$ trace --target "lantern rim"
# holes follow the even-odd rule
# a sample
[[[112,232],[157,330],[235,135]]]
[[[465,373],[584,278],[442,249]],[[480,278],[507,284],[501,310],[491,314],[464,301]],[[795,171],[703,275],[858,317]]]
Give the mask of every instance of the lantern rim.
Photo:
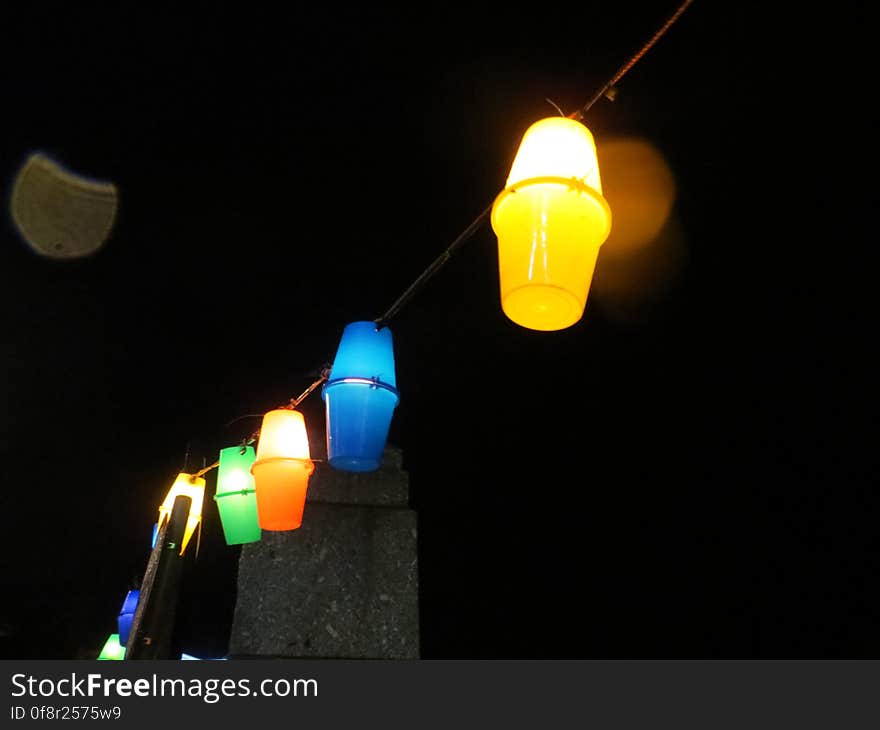
[[[308,459],[289,457],[270,457],[261,459],[255,461],[251,467],[251,474],[254,474],[254,469],[258,466],[271,463],[280,462],[292,462],[300,464],[308,473],[310,475],[315,469],[314,461],[310,458]],[[236,492],[232,492],[230,493],[223,493],[226,494],[236,494]]]
[[[493,231],[498,232],[497,219],[498,212],[506,200],[521,190],[539,185],[554,185],[574,191],[579,195],[583,194],[600,207],[604,215],[606,225],[599,246],[606,240],[610,232],[612,214],[610,206],[602,194],[578,178],[567,178],[555,176],[543,176],[523,180],[504,188],[498,195],[492,205],[490,220]]]
[[[213,498],[216,501],[222,498],[232,496],[241,496],[249,494],[252,494],[256,492],[255,488],[242,489],[244,490],[227,491],[215,494]]]
[[[543,184],[554,183],[578,189],[579,192],[584,191],[589,191],[601,196],[601,193],[592,186],[586,183],[583,178],[546,175],[527,178],[514,182],[516,183],[506,185],[504,191],[516,192],[518,188],[526,187],[537,184]]]
[[[591,185],[587,185],[582,179],[575,177],[559,177],[555,175],[544,175],[540,177],[530,177],[507,186],[495,197],[495,201],[492,205],[491,221],[493,230],[495,229],[495,220],[498,209],[506,199],[523,189],[533,187],[537,185],[556,185],[587,196],[595,200],[604,211],[608,224],[608,230],[611,231],[611,207],[603,195]]]
[[[379,380],[349,376],[328,381],[322,388],[322,394],[332,387],[343,384],[362,385],[372,388],[387,390],[397,397],[399,402],[399,390],[395,387]]]

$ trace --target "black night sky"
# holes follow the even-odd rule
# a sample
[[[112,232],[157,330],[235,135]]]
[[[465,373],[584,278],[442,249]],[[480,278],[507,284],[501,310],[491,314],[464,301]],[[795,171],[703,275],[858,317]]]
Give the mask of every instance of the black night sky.
[[[584,318],[565,332],[539,333],[513,325],[500,309],[495,236],[487,225],[392,322],[401,397],[389,438],[403,449],[418,521],[422,658],[811,658],[880,656],[875,419],[869,361],[876,334],[871,268],[877,226],[864,221],[877,198],[867,161],[871,123],[854,72],[865,67],[851,29],[838,29],[828,8],[773,18],[762,3],[697,2],[586,118],[600,150],[623,137],[647,140],[667,159],[678,192],[666,227],[629,264],[649,285],[619,289],[611,252],[602,252]],[[101,8],[35,3],[4,9],[0,35],[0,175],[5,211],[0,234],[0,293],[3,319],[0,486],[0,655],[6,658],[91,658],[114,628],[122,597],[144,571],[155,510],[188,453],[195,469],[254,429],[259,421],[231,419],[268,410],[302,391],[333,354],[345,323],[376,318],[500,191],[523,132],[535,120],[580,107],[653,32],[678,3],[609,3],[444,6],[237,5],[230,9],[105,3]],[[22,241],[8,213],[13,177],[28,155],[38,150],[78,173],[119,185],[120,213],[106,246],[91,258],[61,262],[37,255]],[[226,546],[211,502],[198,558],[188,564],[177,633],[184,649],[202,657],[226,653],[239,549]],[[302,405],[308,424],[323,427],[319,396]],[[867,21],[859,4],[836,13],[855,29]]]

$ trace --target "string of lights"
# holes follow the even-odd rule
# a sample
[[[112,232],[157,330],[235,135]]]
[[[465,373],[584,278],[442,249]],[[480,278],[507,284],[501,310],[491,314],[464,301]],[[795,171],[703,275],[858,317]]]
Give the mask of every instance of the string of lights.
[[[159,530],[169,520],[176,496],[189,496],[193,505],[187,518],[180,556],[195,527],[200,527],[205,484],[204,475],[218,468],[215,496],[226,540],[231,545],[258,541],[262,530],[291,531],[301,525],[309,478],[314,470],[303,415],[295,409],[321,385],[326,403],[328,462],[335,468],[354,472],[375,470],[380,464],[391,420],[398,401],[391,334],[386,325],[490,218],[498,236],[503,310],[510,319],[528,329],[550,331],[566,328],[581,319],[598,250],[610,231],[610,208],[601,193],[595,145],[590,131],[580,123],[587,111],[603,96],[612,100],[617,83],[673,25],[694,0],[686,0],[582,107],[568,117],[553,117],[536,122],[525,133],[504,189],[413,282],[378,319],[346,325],[332,366],[324,365],[318,371],[319,377],[298,396],[264,414],[261,427],[237,445],[221,449],[219,460],[192,474],[181,472],[160,508]],[[530,264],[527,277],[508,251],[520,249],[551,216],[557,216],[558,253],[562,281],[554,283],[548,269],[536,281]],[[539,223],[529,222],[528,212],[540,209]],[[150,576],[145,574],[143,586],[148,597]],[[571,265],[588,260],[593,255],[590,267]],[[153,556],[162,548],[154,543]]]
[[[571,114],[569,118],[582,121],[587,111],[604,96],[613,101],[616,86],[626,73],[660,40],[691,4],[694,0],[684,0],[674,13],[668,18],[643,46],[639,48],[589,100],[586,104]]]
[[[327,379],[327,375],[323,371],[321,376],[315,381],[302,393],[298,397],[290,399],[289,403],[281,407],[294,409],[320,385]],[[214,469],[219,467],[220,464],[219,460],[192,474],[193,479],[201,477]],[[260,430],[258,429],[242,442],[242,446],[249,446],[256,442],[259,436]]]
[[[459,235],[403,292],[383,314],[373,322],[378,330],[384,328],[399,312],[428,282],[437,273],[450,261],[455,252],[474,236],[489,218],[495,205],[493,200]],[[611,99],[617,84],[635,65],[669,30],[694,0],[684,0],[672,15],[668,17],[658,29],[610,78],[603,86],[599,88],[586,104],[567,117],[576,121],[582,120],[588,110],[600,99],[604,97]],[[319,386],[329,380],[330,368],[326,364],[319,369],[320,376],[296,398],[291,398],[288,403],[277,408],[294,410]],[[221,465],[219,460],[192,474],[192,480],[199,478]],[[256,442],[261,432],[258,428],[247,438],[242,441],[241,446],[250,446]]]
[[[454,254],[479,231],[490,216],[494,204],[494,200],[474,219],[444,251],[429,264],[380,317],[374,320],[377,329],[386,326],[401,310],[451,259]],[[567,117],[581,122],[589,109],[600,99],[604,97],[612,98],[612,91],[623,77],[667,32],[694,0],[684,0],[672,15],[668,17],[658,29],[613,75],[601,88],[596,91],[586,104]],[[298,397],[290,400],[289,405],[284,407],[295,408],[321,384],[326,381],[329,374],[329,368],[325,365],[320,370],[321,376]],[[219,466],[219,461],[199,471],[195,476],[200,476]],[[254,443],[259,435],[259,429],[246,441],[247,446]]]

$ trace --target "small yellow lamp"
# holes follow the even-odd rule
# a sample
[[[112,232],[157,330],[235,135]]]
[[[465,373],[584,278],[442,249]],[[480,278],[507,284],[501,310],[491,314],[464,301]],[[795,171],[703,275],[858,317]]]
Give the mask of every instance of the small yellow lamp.
[[[276,409],[265,414],[262,422],[255,460],[251,468],[255,485],[259,525],[263,530],[278,531],[292,530],[301,526],[309,478],[315,469],[310,457],[310,451],[304,419],[302,413],[287,409]]]
[[[170,516],[176,497],[180,495],[190,497],[192,501],[180,552],[183,553],[194,531],[201,521],[205,484],[205,479],[186,473],[180,473],[159,508],[159,517],[158,524],[159,530]]]
[[[503,312],[513,321],[526,328],[545,331],[560,330],[575,324],[582,317],[600,246],[610,233],[611,211],[603,196],[594,141],[591,132],[578,121],[562,117],[553,117],[537,121],[526,131],[512,166],[505,188],[495,200],[491,213],[491,224],[498,238],[500,287]]]

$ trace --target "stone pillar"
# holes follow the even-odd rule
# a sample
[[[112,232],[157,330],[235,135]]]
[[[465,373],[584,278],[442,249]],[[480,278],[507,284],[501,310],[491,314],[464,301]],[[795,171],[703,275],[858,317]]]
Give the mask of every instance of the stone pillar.
[[[335,470],[320,461],[311,479],[302,527],[290,532],[264,532],[261,541],[243,546],[239,563],[238,590],[229,650],[229,657],[348,658],[414,659],[419,657],[418,588],[415,512],[409,508],[408,478],[402,467],[402,452],[391,445],[386,450],[381,468],[373,472],[357,474]],[[324,450],[316,442],[312,452],[316,456]]]

